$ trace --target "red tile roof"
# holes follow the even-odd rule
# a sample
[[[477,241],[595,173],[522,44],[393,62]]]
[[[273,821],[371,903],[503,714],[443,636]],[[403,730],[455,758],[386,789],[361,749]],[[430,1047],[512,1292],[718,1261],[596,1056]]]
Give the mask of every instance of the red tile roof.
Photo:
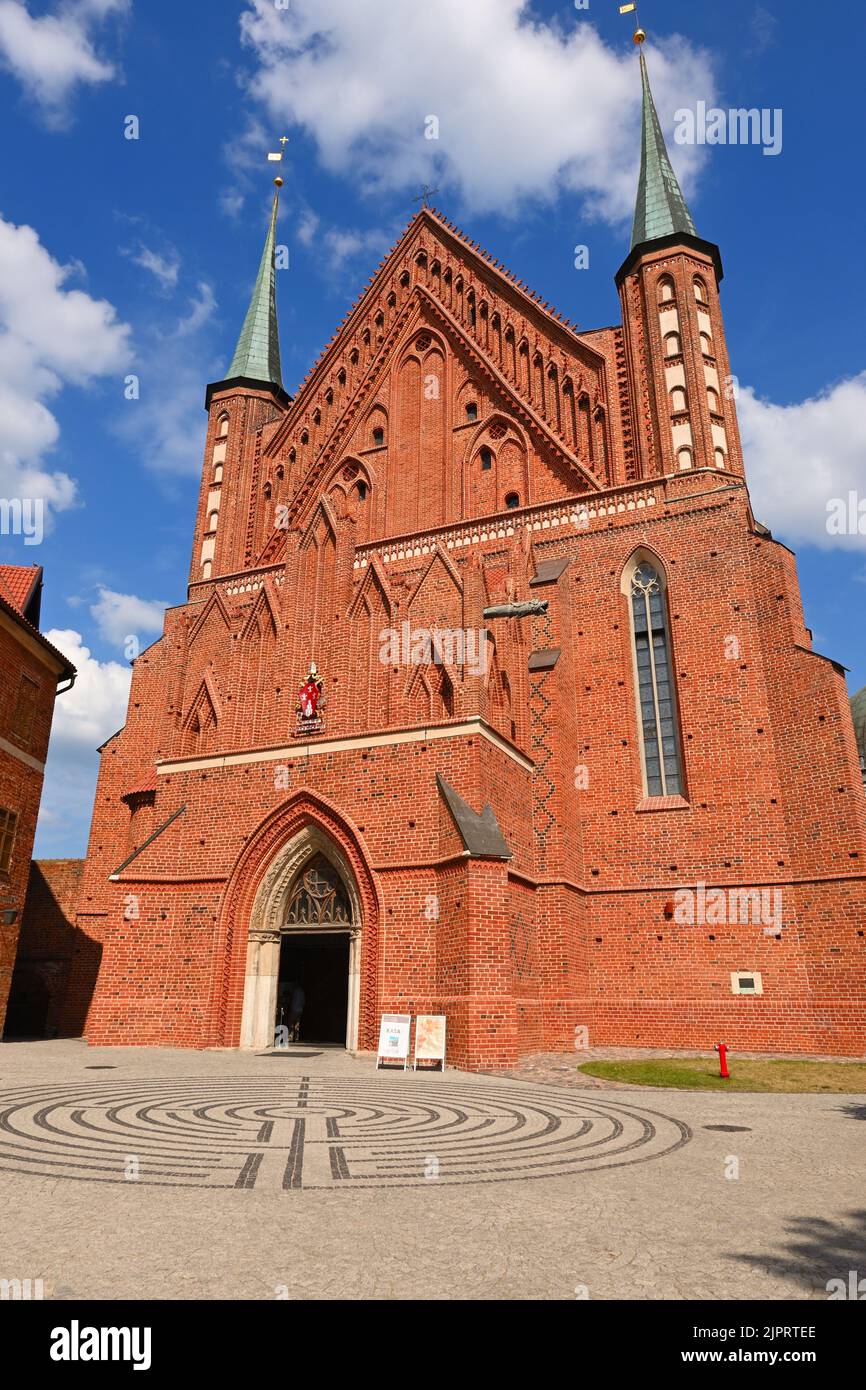
[[[8,565],[0,565],[0,594],[23,615],[34,588],[38,582],[42,568],[34,565],[29,567]]]
[[[0,611],[4,611],[11,616],[48,652],[62,664],[62,678],[73,682],[77,673],[75,667],[69,662],[68,658],[46,639],[35,624],[25,614],[25,610],[41,577],[42,571],[40,566],[24,567],[20,566],[0,565]]]

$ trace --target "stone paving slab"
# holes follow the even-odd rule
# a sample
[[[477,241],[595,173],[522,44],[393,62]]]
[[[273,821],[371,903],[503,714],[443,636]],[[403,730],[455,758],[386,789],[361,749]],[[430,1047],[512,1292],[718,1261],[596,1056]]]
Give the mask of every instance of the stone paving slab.
[[[825,1298],[827,1280],[866,1272],[866,1216],[862,1185],[866,1106],[862,1097],[694,1093],[621,1087],[611,1092],[449,1072],[445,1076],[377,1073],[371,1060],[304,1046],[281,1056],[163,1049],[89,1049],[81,1041],[0,1045],[0,1278],[42,1278],[50,1297],[188,1298],[351,1298],[664,1299]],[[120,1171],[130,1155],[139,1159],[138,1176],[127,1180]]]

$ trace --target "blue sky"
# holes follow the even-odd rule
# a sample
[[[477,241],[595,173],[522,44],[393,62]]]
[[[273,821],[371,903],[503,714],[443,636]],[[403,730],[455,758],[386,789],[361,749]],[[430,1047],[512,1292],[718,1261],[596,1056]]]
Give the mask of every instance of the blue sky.
[[[201,457],[204,386],[227,369],[260,254],[274,169],[264,158],[283,132],[290,137],[279,236],[291,255],[278,287],[285,386],[291,393],[410,216],[424,181],[439,186],[434,203],[564,313],[588,329],[619,318],[613,275],[627,252],[638,159],[639,79],[629,20],[619,17],[617,0],[590,0],[588,8],[540,0],[310,0],[63,0],[0,0],[0,123],[8,134],[0,207],[0,362],[11,384],[0,390],[0,496],[43,496],[49,504],[50,528],[38,547],[0,534],[0,561],[45,566],[43,625],[81,668],[78,687],[59,703],[36,850],[43,858],[85,850],[98,743],[123,722],[128,671],[123,639],[132,632],[144,647],[159,634],[162,604],[184,600]],[[851,691],[865,684],[866,535],[827,535],[826,502],[853,490],[866,499],[866,351],[863,334],[862,56],[866,31],[861,6],[827,13],[801,0],[770,4],[646,0],[647,57],[662,121],[700,234],[720,244],[725,268],[723,304],[756,512],[798,555],[804,600],[816,647],[851,667]],[[776,157],[755,146],[678,147],[673,113],[700,100],[711,106],[782,109],[783,144]],[[589,246],[589,269],[574,269],[574,245]],[[124,400],[124,378],[139,376],[140,399]],[[424,140],[424,120],[439,118],[439,140]],[[129,115],[139,121],[139,139],[123,138]]]

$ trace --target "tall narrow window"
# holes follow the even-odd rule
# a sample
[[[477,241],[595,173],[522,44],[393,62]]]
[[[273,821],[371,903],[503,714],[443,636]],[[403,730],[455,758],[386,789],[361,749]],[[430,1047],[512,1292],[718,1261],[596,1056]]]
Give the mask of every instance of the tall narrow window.
[[[18,818],[17,813],[6,808],[0,807],[0,873],[8,874],[10,870],[14,842]]]
[[[638,697],[640,708],[644,773],[647,796],[682,795],[682,780],[675,694],[663,587],[658,571],[648,562],[642,562],[635,571],[631,583],[631,596]]]

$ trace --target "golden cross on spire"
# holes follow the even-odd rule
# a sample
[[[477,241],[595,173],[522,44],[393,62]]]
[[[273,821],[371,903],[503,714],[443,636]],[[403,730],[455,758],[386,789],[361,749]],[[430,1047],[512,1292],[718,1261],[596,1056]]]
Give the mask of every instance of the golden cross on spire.
[[[278,142],[281,146],[280,152],[268,152],[268,162],[283,162],[285,155],[285,147],[289,140],[288,136],[280,137]],[[274,180],[274,184],[279,190],[283,185],[283,181],[281,177],[277,176]]]

